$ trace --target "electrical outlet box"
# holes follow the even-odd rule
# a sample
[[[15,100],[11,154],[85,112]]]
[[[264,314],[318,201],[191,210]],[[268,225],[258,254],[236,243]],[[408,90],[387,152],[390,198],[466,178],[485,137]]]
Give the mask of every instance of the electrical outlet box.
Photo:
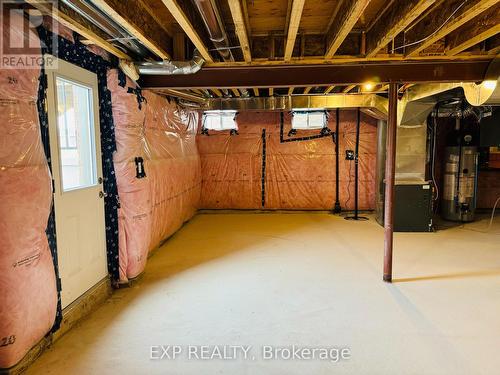
[[[346,155],[345,159],[348,160],[354,160],[355,158],[355,154],[353,150],[346,150]]]

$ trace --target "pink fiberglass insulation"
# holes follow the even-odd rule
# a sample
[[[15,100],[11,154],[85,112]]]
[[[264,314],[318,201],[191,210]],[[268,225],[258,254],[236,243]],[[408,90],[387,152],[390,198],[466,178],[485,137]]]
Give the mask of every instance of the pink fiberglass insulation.
[[[230,136],[228,131],[217,132],[211,130],[209,136],[199,134],[197,139],[202,165],[202,192],[200,208],[211,209],[314,209],[327,210],[333,208],[335,200],[335,147],[331,137],[295,142],[280,143],[280,114],[276,112],[240,112],[236,118],[239,135]],[[361,113],[359,160],[359,209],[373,209],[375,202],[376,129],[377,121]],[[356,111],[340,111],[339,147],[340,159],[340,201],[343,209],[352,209],[354,205],[354,161],[345,161],[345,150],[355,148],[356,118]],[[266,129],[265,203],[262,207],[262,166],[263,146],[262,129]],[[284,126],[284,138],[294,138],[287,135],[290,129],[290,115],[285,113]],[[295,137],[301,137],[319,134],[318,130],[313,131],[299,131]],[[329,128],[335,131],[335,111],[329,115]]]
[[[144,269],[149,251],[159,245],[161,241],[175,232],[182,224],[193,216],[197,208],[200,194],[201,182],[200,161],[195,139],[198,122],[198,113],[190,111],[185,111],[165,98],[150,92],[143,93],[145,100],[139,109],[136,94],[127,92],[129,87],[136,88],[135,84],[128,79],[124,88],[118,85],[118,73],[114,70],[108,74],[108,87],[111,91],[117,150],[114,156],[115,170],[121,206],[119,213],[119,244],[120,280],[125,281],[139,275]],[[135,157],[144,159],[145,177],[137,179]]]
[[[52,201],[51,178],[41,140],[36,103],[40,68],[30,68],[28,69],[0,69],[0,269],[0,368],[8,368],[16,364],[50,329],[55,320],[57,300],[55,273],[45,231]],[[22,17],[11,13],[11,27],[2,27],[3,31],[10,30],[10,38],[23,39],[22,19],[12,20],[12,17]],[[30,30],[29,35],[30,46],[39,45],[38,37]],[[9,39],[3,34],[4,41]]]

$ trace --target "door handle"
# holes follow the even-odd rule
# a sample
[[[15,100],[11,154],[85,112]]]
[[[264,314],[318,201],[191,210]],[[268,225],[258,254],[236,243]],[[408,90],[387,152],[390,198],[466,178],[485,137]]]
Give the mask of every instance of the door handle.
[[[103,183],[103,178],[101,177],[98,178],[98,183],[101,184]]]
[[[100,191],[99,194],[99,198],[103,198],[107,196],[107,194],[106,194],[102,191]]]

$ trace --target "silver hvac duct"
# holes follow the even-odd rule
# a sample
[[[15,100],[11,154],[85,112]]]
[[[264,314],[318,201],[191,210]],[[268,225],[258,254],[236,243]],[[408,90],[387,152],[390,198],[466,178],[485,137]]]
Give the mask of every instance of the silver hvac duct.
[[[234,62],[235,60],[230,48],[228,38],[218,9],[214,1],[215,0],[192,0],[196,6],[208,32],[210,40],[212,41],[216,49],[224,61],[229,62]],[[243,97],[250,97],[247,89],[240,89]],[[227,89],[223,89],[224,97],[229,95]]]
[[[214,0],[193,0],[200,14],[208,32],[211,40],[224,61],[234,61],[234,58],[229,47],[228,39],[222,21],[221,17]]]
[[[158,62],[140,62],[135,64],[137,69],[140,74],[149,75],[180,75],[193,74],[199,71],[203,65],[205,61],[196,49],[193,56],[193,58],[189,61],[170,61],[166,60]]]
[[[279,96],[275,97],[230,98],[215,98],[206,100],[203,110],[225,110],[248,111],[285,111],[297,108],[322,109],[349,108],[353,109],[358,108],[376,118],[381,119],[387,119],[387,99],[381,97],[374,94],[348,95],[346,94],[331,94],[329,95]]]

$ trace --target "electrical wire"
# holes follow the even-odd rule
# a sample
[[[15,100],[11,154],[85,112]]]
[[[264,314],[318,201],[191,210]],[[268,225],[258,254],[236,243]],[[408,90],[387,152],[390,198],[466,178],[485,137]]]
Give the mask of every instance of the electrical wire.
[[[433,36],[441,30],[448,22],[462,7],[469,0],[464,0],[453,12],[444,22],[442,25],[437,28],[434,32],[430,34],[426,37],[411,43],[403,45],[399,47],[395,48],[393,48],[391,53],[394,53],[394,51],[417,44],[418,44],[425,41]]]

